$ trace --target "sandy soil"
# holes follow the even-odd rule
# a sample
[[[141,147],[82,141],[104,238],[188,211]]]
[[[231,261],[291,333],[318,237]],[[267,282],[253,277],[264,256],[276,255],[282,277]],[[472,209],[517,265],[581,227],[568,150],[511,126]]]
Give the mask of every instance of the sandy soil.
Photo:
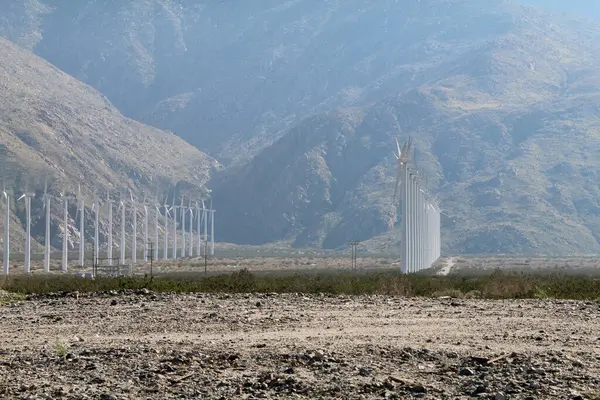
[[[519,399],[597,398],[600,387],[600,304],[593,302],[549,301],[500,301],[433,299],[427,300],[380,296],[359,297],[315,295],[172,295],[141,291],[137,293],[105,293],[90,295],[42,295],[23,302],[1,304],[0,399],[127,399],[342,398],[355,399],[395,398],[464,399],[470,398]]]

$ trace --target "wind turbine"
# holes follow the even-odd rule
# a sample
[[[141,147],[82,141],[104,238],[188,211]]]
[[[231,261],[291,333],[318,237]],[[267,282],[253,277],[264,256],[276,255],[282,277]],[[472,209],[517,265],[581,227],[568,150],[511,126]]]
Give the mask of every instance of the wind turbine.
[[[210,206],[211,226],[211,243],[210,256],[214,255],[215,241],[214,237],[215,223],[215,211],[212,206],[212,198],[211,196]]]
[[[17,201],[23,199],[25,200],[26,214],[26,228],[25,251],[25,259],[24,261],[25,273],[30,273],[31,269],[30,257],[31,255],[31,199],[35,194],[28,192],[28,184],[26,183],[25,191],[22,196],[17,199]]]
[[[177,211],[178,207],[175,203],[175,196],[173,196],[173,204],[172,208],[173,212],[173,241],[172,245],[173,253],[173,259],[177,260],[177,252],[178,254],[177,247]]]
[[[68,214],[68,210],[69,200],[73,199],[73,196],[69,196],[65,193],[61,193],[61,195],[63,206],[63,218],[64,228],[63,232],[62,261],[61,268],[62,272],[67,272],[68,268],[68,250],[69,238],[68,219],[69,215]]]
[[[400,192],[402,199],[402,209],[401,213],[402,217],[401,228],[401,268],[403,273],[409,272],[409,260],[411,253],[412,238],[409,232],[410,228],[409,210],[411,209],[412,202],[410,194],[409,182],[408,157],[412,141],[409,137],[409,141],[405,143],[401,150],[398,140],[396,138],[396,149],[397,153],[394,154],[398,162],[396,180],[394,190],[394,195],[393,200],[395,205],[399,193],[399,185],[402,184],[402,188]]]
[[[194,245],[193,230],[194,212],[191,203],[191,199],[189,199],[188,204],[188,212],[190,213],[189,228],[189,244],[188,255],[190,258],[193,257],[193,249]]]
[[[81,193],[81,189],[79,184],[77,194],[78,206],[76,216],[76,220],[79,214],[80,222],[80,226],[79,255],[79,265],[84,267],[85,245],[85,201]]]
[[[109,267],[113,265],[113,205],[112,201],[110,197],[110,191],[107,192],[108,216],[108,232],[107,255]]]
[[[155,220],[154,235],[153,258],[154,260],[158,260],[159,250],[158,239],[159,241],[159,223],[160,205],[158,201],[158,189],[157,192],[154,198],[155,206]]]
[[[200,213],[200,209],[197,200],[195,204],[196,208],[197,232],[197,247],[196,254],[197,256],[201,256],[202,246],[202,235],[201,231],[202,217],[203,214]]]
[[[137,209],[132,192],[133,191],[129,190],[131,204],[132,206],[133,223],[132,246],[132,265],[137,264]]]
[[[181,200],[180,208],[181,212],[181,218],[182,222],[181,229],[181,257],[184,258],[186,257],[186,211],[184,205],[184,198],[182,195]]]
[[[3,261],[4,272],[5,276],[9,274],[10,266],[10,198],[6,190],[6,182],[7,181],[3,180],[3,192],[2,194],[4,199],[5,207],[5,213],[4,238]]]
[[[168,204],[167,206],[168,192],[165,197],[164,204],[163,206],[165,210],[164,229],[164,241],[163,254],[163,258],[166,262],[168,259],[168,229],[169,231],[168,221],[170,217],[170,209],[171,209]]]
[[[148,208],[146,202],[146,195],[144,194],[143,202],[144,216],[144,222],[143,226],[144,232],[143,255],[143,258],[144,262],[148,262]]]
[[[204,240],[206,244],[208,241],[208,211],[205,207],[204,198],[202,201],[202,209],[203,213],[202,216],[204,224]],[[206,246],[204,252],[206,253]]]
[[[100,207],[98,198],[96,192],[94,192],[93,202],[92,207],[92,211],[94,211],[94,254],[93,256],[94,264],[97,264],[97,260],[99,257],[99,215]]]
[[[47,191],[47,178],[44,185],[43,204],[43,208],[45,211],[45,230],[44,253],[44,272],[49,274],[50,270],[50,230],[51,226],[50,213],[51,197]]]
[[[125,265],[125,246],[126,248],[125,239],[125,205],[122,198],[123,194],[121,193],[120,195],[118,211],[116,212],[121,211],[121,226],[120,249],[120,265]]]

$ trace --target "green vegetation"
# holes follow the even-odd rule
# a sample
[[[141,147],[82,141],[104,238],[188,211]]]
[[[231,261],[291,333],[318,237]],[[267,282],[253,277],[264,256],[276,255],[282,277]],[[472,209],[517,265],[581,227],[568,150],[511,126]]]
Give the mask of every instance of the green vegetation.
[[[68,353],[68,349],[66,345],[62,342],[57,340],[54,346],[58,356],[64,358]]]
[[[358,295],[383,294],[388,295],[434,297],[447,296],[458,298],[515,299],[534,298],[546,298],[594,300],[600,297],[600,278],[588,276],[562,273],[532,273],[495,271],[487,275],[471,276],[448,275],[450,276],[405,275],[395,272],[356,273],[348,272],[294,273],[250,273],[246,269],[235,273],[203,276],[199,274],[166,275],[152,278],[144,277],[98,278],[94,280],[64,276],[18,276],[6,278],[0,282],[0,288],[10,292],[22,294],[61,292],[97,292],[111,290],[137,290],[145,288],[158,292],[217,292],[240,293],[259,292],[298,293],[316,293]]]

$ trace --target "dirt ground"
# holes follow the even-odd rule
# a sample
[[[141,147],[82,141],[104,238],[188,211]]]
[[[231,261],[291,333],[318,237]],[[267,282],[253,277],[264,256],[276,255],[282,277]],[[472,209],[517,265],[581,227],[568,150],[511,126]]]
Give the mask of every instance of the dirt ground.
[[[141,291],[137,293],[108,293],[35,296],[26,301],[0,304],[0,399],[233,399],[272,398],[371,399],[388,398],[465,399],[469,398],[506,399],[573,399],[600,398],[600,304],[593,302],[553,301],[499,301],[439,299],[410,299],[382,296],[359,297],[291,294],[281,295],[173,295]]]

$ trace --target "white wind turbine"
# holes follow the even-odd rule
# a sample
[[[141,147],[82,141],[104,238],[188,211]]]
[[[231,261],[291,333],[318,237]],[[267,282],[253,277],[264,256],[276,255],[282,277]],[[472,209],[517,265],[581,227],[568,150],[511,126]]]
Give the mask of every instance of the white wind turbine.
[[[158,260],[159,251],[159,247],[158,243],[159,239],[159,221],[160,209],[160,205],[158,201],[158,189],[157,192],[154,198],[155,204],[155,220],[154,235],[153,258],[154,260]]]
[[[143,225],[144,233],[143,254],[143,258],[144,262],[148,262],[148,232],[149,234],[148,227],[148,208],[146,202],[146,195],[144,195],[143,203],[144,215],[144,221]]]
[[[62,255],[61,272],[67,272],[68,268],[68,250],[69,238],[68,219],[69,217],[68,212],[69,200],[73,199],[73,197],[69,196],[65,193],[61,193],[61,195],[63,206],[63,222],[64,226],[63,235],[62,251]]]
[[[79,184],[78,188],[77,197],[78,203],[76,217],[77,221],[77,214],[80,218],[79,225],[80,225],[79,229],[80,233],[79,244],[79,265],[84,267],[85,247],[85,200],[81,193],[81,189]]]
[[[25,191],[23,195],[16,200],[18,201],[22,199],[26,200],[25,201],[26,213],[26,227],[25,250],[25,259],[24,261],[25,273],[30,273],[31,269],[31,258],[30,260],[31,252],[31,199],[35,194],[28,192],[28,184],[26,183]]]
[[[96,264],[100,254],[99,253],[99,216],[100,206],[98,198],[96,192],[94,192],[93,202],[92,206],[92,210],[94,213],[94,253],[93,257],[94,261],[94,264]]]
[[[203,214],[200,213],[200,209],[197,200],[195,204],[196,211],[197,231],[196,229],[197,235],[197,245],[196,254],[197,256],[201,256],[202,246],[202,235],[201,231],[202,217]]]
[[[45,230],[44,253],[44,272],[49,274],[50,270],[50,236],[51,220],[50,215],[51,197],[47,191],[48,185],[47,186],[47,179],[44,186],[43,203],[43,208],[45,211]]]
[[[120,195],[118,212],[120,209],[121,213],[121,226],[120,249],[120,265],[125,265],[125,249],[126,245],[125,240],[125,205],[122,198],[123,197],[122,192]]]
[[[168,259],[168,242],[169,226],[168,222],[170,217],[171,217],[170,211],[172,208],[167,203],[168,197],[168,193],[165,197],[164,204],[163,206],[165,210],[164,229],[164,235],[163,258],[166,262]]]
[[[182,222],[181,227],[181,257],[184,258],[186,257],[186,212],[184,204],[184,198],[182,195],[180,207],[181,213],[181,218]]]
[[[2,194],[4,199],[5,207],[5,211],[4,238],[3,261],[4,274],[7,275],[9,274],[10,266],[10,198],[6,190],[6,182],[7,181],[3,180],[3,192]]]
[[[193,230],[194,212],[191,203],[191,198],[188,203],[188,212],[190,213],[189,228],[189,242],[188,255],[190,258],[194,256],[194,250],[193,252],[194,244]]]
[[[112,201],[110,197],[110,190],[107,193],[108,217],[108,230],[107,251],[107,255],[109,266],[113,266],[113,259],[112,261],[113,255],[113,205]]]
[[[175,203],[175,195],[173,198],[173,203],[172,207],[173,213],[173,241],[172,245],[173,253],[173,259],[177,260],[177,255],[178,251],[177,246],[177,211],[178,207]]]
[[[132,209],[133,222],[132,245],[132,265],[137,264],[137,207],[131,190],[129,190]]]
[[[203,212],[202,216],[204,224],[204,238],[205,246],[204,251],[206,254],[206,248],[208,240],[208,211],[205,206],[204,199],[202,201],[202,212]]]
[[[215,229],[215,211],[212,206],[212,199],[211,197],[210,206],[211,226],[211,244],[210,255],[214,255],[215,243],[214,233]]]

